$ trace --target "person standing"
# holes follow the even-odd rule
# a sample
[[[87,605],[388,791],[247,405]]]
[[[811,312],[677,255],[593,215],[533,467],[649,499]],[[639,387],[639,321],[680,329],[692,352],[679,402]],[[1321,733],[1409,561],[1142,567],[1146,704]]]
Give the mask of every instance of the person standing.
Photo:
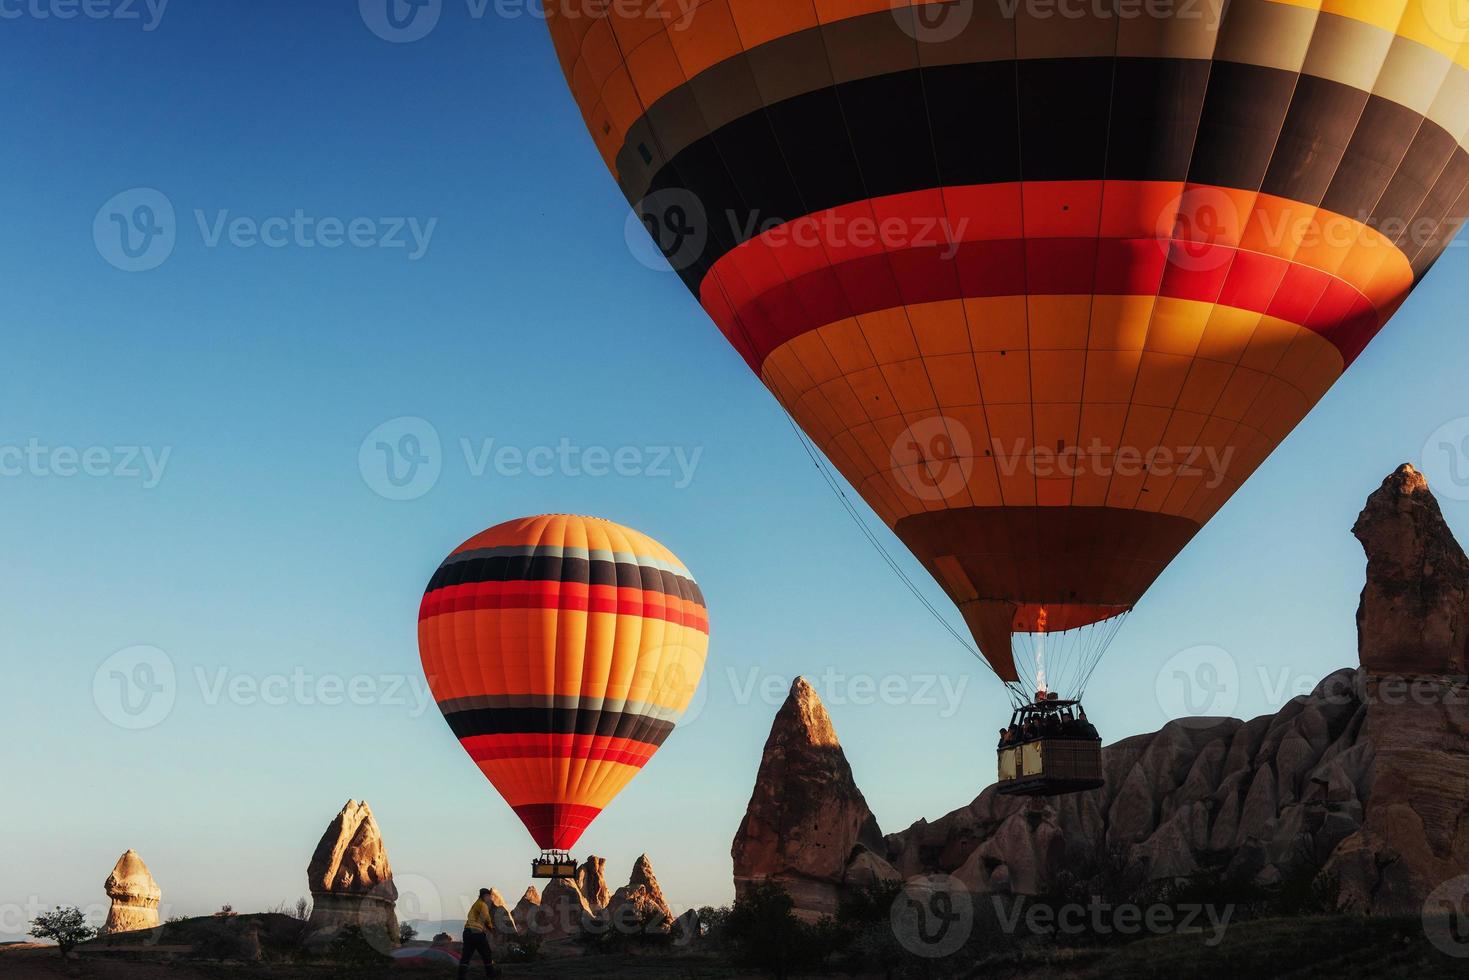
[[[488,899],[491,893],[489,888],[481,888],[478,897],[469,910],[463,934],[463,947],[458,970],[459,980],[465,980],[473,956],[478,952],[483,962],[486,976],[492,978],[500,976],[500,971],[495,967],[490,941],[493,925]]]

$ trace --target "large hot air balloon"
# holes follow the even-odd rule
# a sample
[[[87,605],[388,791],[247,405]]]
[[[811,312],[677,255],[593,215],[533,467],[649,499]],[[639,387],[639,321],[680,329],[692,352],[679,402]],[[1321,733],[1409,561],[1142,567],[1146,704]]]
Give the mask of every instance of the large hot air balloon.
[[[419,641],[423,668],[436,702],[462,746],[518,815],[544,853],[534,869],[542,877],[565,875],[566,854],[593,820],[656,752],[687,708],[702,674],[708,643],[708,616],[700,590],[681,561],[652,538],[612,522],[588,517],[548,515],[510,521],[473,536],[448,556],[431,579],[419,610]]]
[[[952,597],[989,662],[1005,681],[1081,685],[1104,635],[1349,367],[1452,240],[1469,208],[1469,25],[1455,0],[1190,0],[1174,4],[1031,4],[994,0],[705,0],[697,5],[633,0],[613,5],[548,4],[550,33],[572,92],[604,161],[680,276],[732,344],[810,438]],[[1082,651],[1065,681],[1064,649]]]

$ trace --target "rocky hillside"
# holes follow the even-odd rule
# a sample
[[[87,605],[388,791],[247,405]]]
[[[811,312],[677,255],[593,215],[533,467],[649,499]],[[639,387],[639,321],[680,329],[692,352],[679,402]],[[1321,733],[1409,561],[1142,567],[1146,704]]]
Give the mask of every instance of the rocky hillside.
[[[1427,893],[1451,876],[1469,873],[1469,658],[1469,560],[1453,537],[1423,476],[1404,465],[1373,492],[1353,530],[1368,555],[1367,579],[1358,613],[1360,667],[1338,670],[1276,713],[1254,719],[1190,718],[1104,748],[1106,785],[1100,790],[1045,800],[1001,797],[990,786],[968,806],[877,840],[877,824],[856,785],[825,711],[809,686],[799,680],[774,722],[748,811],[733,845],[736,891],[767,877],[785,883],[808,917],[831,912],[844,889],[869,880],[949,873],[974,890],[1035,894],[1058,888],[1065,877],[1107,866],[1134,880],[1168,879],[1209,871],[1262,884],[1321,869],[1337,876],[1343,900],[1377,914],[1419,910]]]

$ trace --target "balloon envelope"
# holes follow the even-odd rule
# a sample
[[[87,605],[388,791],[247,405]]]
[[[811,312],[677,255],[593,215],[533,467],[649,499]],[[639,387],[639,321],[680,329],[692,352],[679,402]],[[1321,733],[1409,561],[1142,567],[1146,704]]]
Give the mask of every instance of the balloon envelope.
[[[662,545],[635,530],[594,518],[550,514],[507,522],[468,539],[443,562],[424,593],[419,616],[419,643],[424,671],[439,708],[462,746],[519,816],[542,849],[569,850],[591,822],[654,754],[687,708],[702,674],[708,643],[708,619],[702,595],[686,567]]]
[[[1469,27],[1450,0],[1351,2],[1344,0],[1205,0],[1122,17],[1107,4],[1075,4],[1070,12],[994,0],[774,3],[767,0],[710,0],[695,7],[645,0],[590,13],[584,4],[547,4],[552,38],[573,94],[605,162],[676,270],[732,344],[816,444],[950,594],[1000,675],[1013,680],[1011,632],[1072,630],[1125,612],[1345,371],[1436,260],[1464,221],[1469,180]]]

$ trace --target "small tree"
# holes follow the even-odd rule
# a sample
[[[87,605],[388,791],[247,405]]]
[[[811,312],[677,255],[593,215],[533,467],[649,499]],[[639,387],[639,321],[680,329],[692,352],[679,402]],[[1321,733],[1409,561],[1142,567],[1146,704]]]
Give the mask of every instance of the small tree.
[[[300,897],[295,905],[294,910],[292,914],[294,918],[302,922],[309,921],[311,914],[311,907],[305,897]]]
[[[29,935],[37,939],[55,941],[63,955],[69,952],[77,945],[91,939],[96,935],[96,931],[86,924],[85,917],[78,907],[57,907],[51,912],[42,914],[32,921]]]
[[[399,939],[401,944],[405,945],[413,941],[418,933],[417,929],[409,923],[405,922],[399,925]]]

